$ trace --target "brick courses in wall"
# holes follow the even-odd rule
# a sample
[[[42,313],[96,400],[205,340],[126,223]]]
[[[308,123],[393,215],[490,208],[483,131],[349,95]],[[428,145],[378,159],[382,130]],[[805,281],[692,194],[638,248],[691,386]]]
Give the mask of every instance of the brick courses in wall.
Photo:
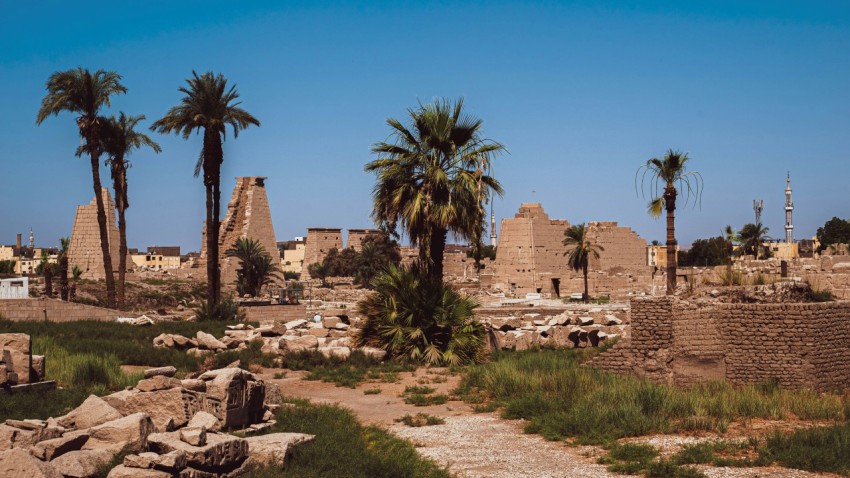
[[[375,229],[348,229],[348,234],[346,242],[346,246],[349,248],[353,248],[356,252],[360,252],[362,249],[362,242],[368,235],[373,234],[380,234],[382,231]]]
[[[77,206],[75,218],[70,240],[69,253],[69,269],[77,265],[83,273],[82,278],[97,280],[105,278],[99,228],[97,220],[97,210],[96,201],[94,197],[89,204]],[[101,192],[106,215],[109,247],[114,271],[118,271],[119,261],[119,234],[116,223],[115,205],[107,188],[102,188]],[[127,264],[132,266],[133,262],[128,256]]]
[[[850,368],[846,365],[850,359],[850,302],[754,304],[723,304],[697,305],[677,298],[634,299],[631,304],[632,337],[595,358],[591,364],[596,367],[617,372],[626,372],[646,376],[656,381],[686,386],[709,380],[723,379],[737,385],[776,380],[785,388],[825,390],[850,389]]]
[[[310,279],[308,269],[311,264],[323,262],[329,251],[334,248],[341,252],[343,248],[342,235],[342,228],[317,228],[308,228],[305,247],[305,253],[302,272],[302,279]]]
[[[107,321],[115,321],[122,313],[116,310],[57,300],[57,299],[40,298],[38,299],[18,299],[0,300],[0,316],[7,320],[16,321],[39,321],[66,322],[86,320]]]

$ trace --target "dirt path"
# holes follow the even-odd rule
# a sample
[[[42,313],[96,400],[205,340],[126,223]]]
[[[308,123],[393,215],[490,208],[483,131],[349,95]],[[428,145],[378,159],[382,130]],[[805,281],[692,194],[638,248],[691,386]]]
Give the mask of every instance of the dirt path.
[[[420,369],[412,373],[399,373],[399,381],[395,383],[364,383],[354,388],[338,387],[331,383],[303,380],[304,372],[269,370],[261,374],[261,378],[278,384],[284,395],[308,399],[315,403],[338,404],[351,410],[363,423],[383,426],[396,435],[412,442],[423,456],[430,457],[459,476],[474,478],[482,477],[503,478],[523,477],[556,478],[587,478],[623,476],[610,473],[595,461],[603,451],[595,447],[571,447],[559,442],[547,441],[537,435],[524,434],[522,430],[523,421],[500,419],[496,413],[475,413],[470,405],[459,401],[449,401],[442,405],[416,406],[405,403],[401,395],[406,386],[423,385],[437,389],[434,394],[448,394],[458,386],[459,377],[450,375],[441,369]],[[751,469],[700,467],[710,477],[808,478],[822,475],[775,467]],[[425,413],[445,419],[445,424],[420,427],[410,427],[394,422],[400,417]],[[274,373],[285,372],[286,376],[281,379],[273,379]],[[380,393],[364,394],[369,389],[379,389]]]

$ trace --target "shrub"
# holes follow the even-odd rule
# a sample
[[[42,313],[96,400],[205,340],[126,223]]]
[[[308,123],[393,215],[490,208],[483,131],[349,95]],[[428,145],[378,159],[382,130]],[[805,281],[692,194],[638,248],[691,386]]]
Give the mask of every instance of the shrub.
[[[798,430],[790,434],[775,432],[767,437],[764,447],[760,451],[760,458],[770,462],[777,462],[784,466],[794,468],[820,472],[832,472],[843,475],[850,474],[850,425],[850,421],[838,425]]]
[[[206,301],[202,301],[199,307],[195,311],[195,317],[199,322],[212,321],[243,321],[245,317],[244,312],[240,310],[238,305],[232,296],[221,299],[217,305],[211,305]]]
[[[444,424],[445,420],[441,418],[423,413],[417,413],[415,416],[408,414],[400,418],[394,420],[395,422],[404,424],[410,427],[417,427],[439,425]]]
[[[412,361],[438,365],[453,365],[477,362],[482,359],[485,331],[483,325],[473,319],[473,311],[478,305],[472,298],[460,295],[447,285],[430,280],[416,266],[400,267],[390,266],[371,283],[376,292],[358,303],[358,311],[366,317],[364,326],[355,338],[358,346],[373,346],[386,350],[389,357],[406,357]]]

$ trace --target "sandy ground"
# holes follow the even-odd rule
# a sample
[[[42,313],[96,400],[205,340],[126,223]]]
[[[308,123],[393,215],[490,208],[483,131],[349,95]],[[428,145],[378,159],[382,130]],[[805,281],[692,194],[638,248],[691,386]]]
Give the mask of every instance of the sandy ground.
[[[558,442],[547,441],[538,436],[522,433],[523,421],[500,419],[496,413],[474,413],[470,405],[459,401],[449,401],[445,404],[421,407],[405,404],[400,395],[407,385],[425,385],[437,389],[433,394],[449,394],[458,384],[460,376],[452,376],[442,369],[420,369],[413,373],[400,373],[398,383],[363,383],[354,388],[336,387],[335,384],[303,380],[304,372],[269,370],[261,374],[262,378],[279,384],[284,395],[308,399],[315,403],[337,404],[349,409],[364,423],[382,426],[401,438],[411,441],[422,455],[433,459],[460,477],[489,477],[498,478],[521,477],[570,477],[583,478],[623,476],[610,473],[603,466],[596,463],[597,457],[604,454],[604,450],[594,447],[577,447]],[[776,467],[740,469],[700,466],[702,470],[711,478],[732,477],[787,478],[827,476]],[[711,437],[694,438],[662,435],[635,439],[652,443],[660,448],[664,454],[673,453],[686,442],[715,439]],[[394,421],[401,416],[423,413],[443,418],[446,424],[421,427],[409,427]],[[366,389],[381,389],[379,394],[363,394]],[[274,373],[286,373],[285,378],[273,379]]]

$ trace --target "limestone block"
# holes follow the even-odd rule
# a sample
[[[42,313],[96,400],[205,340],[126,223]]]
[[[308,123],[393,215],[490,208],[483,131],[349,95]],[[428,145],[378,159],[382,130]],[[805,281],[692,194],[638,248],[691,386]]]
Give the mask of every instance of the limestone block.
[[[351,349],[348,347],[321,347],[317,350],[325,357],[343,361],[347,360],[351,354]]]
[[[73,451],[80,450],[89,438],[89,434],[83,431],[65,433],[62,437],[42,441],[33,446],[30,451],[33,455],[42,460],[49,461],[68,452]]]
[[[181,451],[185,453],[187,461],[187,466],[203,469],[220,468],[235,468],[247,458],[248,452],[248,442],[244,439],[229,435],[218,433],[208,433],[206,437],[206,444],[202,446],[194,446],[181,440],[179,432],[153,433],[148,438],[148,443],[151,450],[161,454],[177,451]]]
[[[169,419],[173,419],[174,426],[181,427],[188,422],[184,404],[183,391],[180,387],[149,392],[132,391],[122,396],[123,400],[115,397],[119,394],[113,394],[104,398],[104,400],[118,410],[121,414],[126,415],[142,412],[152,417],[156,430],[165,430]]]
[[[280,352],[285,354],[288,353],[294,353],[303,351],[314,350],[318,347],[318,338],[311,335],[307,335],[305,336],[296,337],[284,336],[278,343]]]
[[[94,450],[85,450],[71,451],[60,456],[49,463],[63,476],[67,478],[88,478],[94,476],[99,469],[113,458],[114,454],[108,450],[98,449]]]
[[[297,433],[275,433],[265,435],[249,437],[247,439],[250,465],[260,467],[269,466],[281,468],[285,467],[286,460],[294,447],[311,441],[316,437],[312,435]]]
[[[205,427],[186,427],[179,430],[179,437],[182,442],[198,447],[202,447],[206,445],[207,439],[207,433]]]
[[[141,380],[137,384],[135,388],[143,392],[150,392],[182,387],[182,381],[173,377],[161,375],[155,375],[153,377]]]
[[[177,371],[175,367],[171,366],[166,366],[164,367],[160,367],[148,369],[144,371],[144,378],[148,379],[157,376],[174,377]]]
[[[198,411],[186,425],[187,428],[204,428],[211,431],[218,431],[220,428],[220,423],[217,417],[205,411]]]
[[[30,382],[39,382],[45,380],[46,365],[45,360],[45,356],[41,355],[32,355],[31,359]]]
[[[107,476],[107,478],[172,478],[172,474],[168,472],[151,469],[131,468],[124,465],[119,465],[112,469]]]
[[[387,353],[385,350],[373,347],[363,347],[356,349],[368,357],[374,360],[378,361],[382,361],[386,357]]]
[[[198,343],[198,347],[203,349],[212,350],[222,350],[227,349],[227,346],[212,335],[201,331],[197,331],[196,335],[196,339]]]
[[[125,448],[131,451],[138,451],[143,450],[147,442],[148,435],[154,431],[154,424],[149,415],[140,412],[93,427],[89,429],[89,439],[83,446],[83,450],[104,449],[118,452]]]
[[[43,462],[21,449],[16,449],[7,450],[0,453],[0,477],[48,478],[62,478],[62,476],[51,464]]]

